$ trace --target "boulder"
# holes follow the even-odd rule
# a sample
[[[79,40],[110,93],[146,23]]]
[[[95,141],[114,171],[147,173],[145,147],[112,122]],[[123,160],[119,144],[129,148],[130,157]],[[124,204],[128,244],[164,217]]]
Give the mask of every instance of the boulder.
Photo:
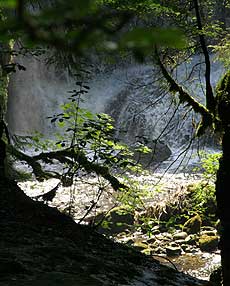
[[[151,151],[147,153],[143,153],[138,151],[134,151],[134,159],[138,162],[140,163],[146,168],[156,165],[158,163],[162,162],[166,160],[170,157],[172,153],[168,146],[163,142],[161,141],[152,140],[152,141],[145,144]],[[133,150],[135,150],[135,147],[133,147]]]
[[[199,214],[196,215],[185,222],[183,229],[183,230],[189,234],[195,234],[200,232],[202,223],[202,220]]]
[[[211,236],[204,234],[205,235],[201,235],[201,237],[199,239],[199,246],[202,251],[204,251],[211,252],[216,250],[218,246],[219,241],[219,237],[217,236]]]
[[[166,253],[168,257],[178,256],[181,255],[182,251],[181,247],[177,246],[169,246],[167,247],[166,248]]]
[[[173,236],[173,239],[176,240],[186,239],[185,238],[189,235],[185,232],[177,232],[179,233],[175,233]]]
[[[98,232],[108,235],[114,235],[125,231],[131,229],[134,223],[134,214],[128,212],[125,208],[121,207],[117,207],[112,210],[103,218],[103,214],[99,214],[94,220],[96,223],[103,219],[102,223],[97,229]]]
[[[191,234],[187,236],[184,241],[185,241],[185,244],[190,245],[196,245],[197,243],[197,238],[198,240],[197,235],[193,234]]]

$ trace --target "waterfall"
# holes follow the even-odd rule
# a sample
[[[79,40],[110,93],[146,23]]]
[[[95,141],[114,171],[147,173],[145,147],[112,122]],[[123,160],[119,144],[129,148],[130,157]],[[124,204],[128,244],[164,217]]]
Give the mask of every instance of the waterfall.
[[[193,124],[199,122],[199,115],[189,112],[189,108],[179,104],[177,98],[166,92],[166,84],[156,66],[148,64],[129,63],[122,66],[118,64],[105,69],[99,68],[88,81],[90,88],[89,94],[85,95],[83,106],[96,113],[105,112],[115,119],[116,137],[133,146],[136,142],[149,143],[151,148],[152,141],[158,148],[158,152],[162,147],[165,153],[168,149],[175,150],[187,144],[194,134]],[[62,70],[51,65],[47,66],[43,57],[36,58],[23,56],[16,61],[26,67],[26,71],[19,71],[10,77],[9,96],[7,120],[12,134],[27,135],[37,130],[48,135],[53,133],[53,126],[47,118],[56,112],[61,104],[67,100],[69,90],[75,89],[75,79],[66,70]],[[190,63],[181,64],[174,75],[180,83],[183,83],[195,97],[204,103],[202,85],[204,81],[202,70],[201,60],[199,56],[195,56]],[[221,65],[217,62],[213,62],[211,78],[213,85],[217,82],[223,72]]]

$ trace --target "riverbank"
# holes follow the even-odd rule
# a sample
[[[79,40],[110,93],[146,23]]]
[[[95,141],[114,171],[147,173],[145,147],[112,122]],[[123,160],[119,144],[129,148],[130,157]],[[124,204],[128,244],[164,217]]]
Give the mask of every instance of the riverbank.
[[[159,259],[158,256],[162,256],[162,262],[170,266],[165,258],[169,258],[176,265],[178,269],[202,279],[208,280],[210,274],[220,263],[220,257],[216,243],[210,252],[202,251],[199,246],[199,240],[201,236],[207,234],[207,230],[203,229],[201,233],[192,235],[186,234],[182,239],[180,232],[173,234],[155,227],[150,236],[144,231],[135,229],[126,231],[122,231],[113,235],[113,239],[126,244],[126,245],[133,246],[150,256]],[[201,181],[201,176],[198,174],[193,175],[185,174],[166,174],[162,177],[161,172],[152,176],[140,176],[135,178],[139,185],[146,187],[148,196],[142,197],[145,204],[145,209],[151,208],[160,210],[164,213],[167,202],[178,202],[178,206],[184,201],[188,190],[188,186],[192,185]],[[98,191],[98,183],[97,178],[90,178],[87,182],[82,181],[77,182],[73,187],[59,189],[53,201],[48,203],[66,213],[70,212],[75,220],[77,221],[87,213],[87,209],[95,199]],[[84,221],[88,223],[92,223],[91,219],[99,213],[106,213],[114,207],[118,205],[116,199],[111,189],[107,188],[102,194],[97,206],[90,211],[89,218],[85,217]],[[43,183],[35,184],[35,182],[25,182],[20,184],[27,194],[33,197],[46,192],[54,187],[57,181],[52,180]],[[218,237],[215,229],[210,229],[209,234],[217,241]],[[173,251],[172,258],[166,251]],[[114,224],[119,223],[119,221],[115,221]],[[106,231],[107,235],[109,235],[109,231]],[[176,235],[180,238],[175,239]]]

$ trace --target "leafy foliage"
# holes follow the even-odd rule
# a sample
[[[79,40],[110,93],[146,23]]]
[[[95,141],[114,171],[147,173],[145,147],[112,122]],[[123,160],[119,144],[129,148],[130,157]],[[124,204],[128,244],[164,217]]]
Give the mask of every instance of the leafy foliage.
[[[216,174],[219,168],[219,160],[221,157],[221,153],[211,153],[201,152],[200,154],[201,160],[200,158],[201,163],[201,167],[198,170],[200,169],[202,172],[203,179],[211,183],[214,183],[216,179]]]
[[[217,153],[209,154],[202,151],[200,162],[200,168],[196,169],[202,172],[202,181],[196,184],[189,187],[189,193],[186,200],[187,200],[186,206],[183,210],[181,214],[170,220],[172,225],[179,221],[183,222],[190,217],[194,216],[194,215],[198,214],[202,217],[203,224],[208,225],[215,225],[217,219],[216,216],[216,203],[215,188],[216,174],[219,167],[219,160],[221,156],[221,153]]]

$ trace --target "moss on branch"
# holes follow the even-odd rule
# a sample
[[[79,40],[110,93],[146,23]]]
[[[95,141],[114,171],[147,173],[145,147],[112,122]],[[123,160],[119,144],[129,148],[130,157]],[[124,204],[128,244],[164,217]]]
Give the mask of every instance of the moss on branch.
[[[101,176],[105,179],[110,183],[114,190],[117,190],[127,188],[127,186],[123,184],[114,176],[110,172],[108,167],[95,163],[90,161],[81,150],[76,150],[72,148],[56,151],[41,153],[34,156],[30,156],[18,150],[10,144],[7,149],[13,156],[20,160],[25,161],[28,165],[32,167],[33,172],[37,179],[41,180],[42,179],[57,178],[61,179],[62,175],[55,172],[51,172],[44,170],[39,160],[45,163],[49,162],[56,160],[62,164],[71,164],[76,161],[87,173],[95,173]]]
[[[202,116],[202,120],[197,129],[197,135],[198,137],[204,134],[205,130],[209,127],[211,127],[213,123],[217,123],[218,119],[214,116],[213,112],[210,112],[204,105],[200,103],[185,90],[182,86],[177,83],[167,70],[161,61],[159,55],[157,51],[157,49],[155,49],[155,53],[157,61],[158,64],[164,77],[170,86],[169,91],[174,93],[178,93],[180,103],[185,103],[189,106],[191,106],[194,111],[194,112],[198,113]]]

